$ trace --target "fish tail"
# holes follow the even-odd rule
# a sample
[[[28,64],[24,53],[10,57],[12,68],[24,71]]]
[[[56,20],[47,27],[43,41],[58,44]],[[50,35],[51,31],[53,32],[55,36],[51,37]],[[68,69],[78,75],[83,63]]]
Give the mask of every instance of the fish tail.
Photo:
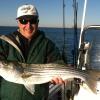
[[[35,85],[33,84],[24,84],[25,88],[32,94],[34,95],[35,89]]]
[[[86,83],[87,83],[87,85],[85,84],[82,86],[85,87],[87,90],[88,88],[88,91],[92,92],[96,94],[97,94],[97,81],[93,79],[88,79]]]
[[[86,88],[88,88],[90,91],[92,91],[93,93],[97,94],[97,81],[99,79],[100,76],[100,71],[97,71],[97,70],[88,70],[87,72],[88,72],[88,77],[86,77],[86,83],[87,83],[88,87],[85,85]],[[88,87],[89,87],[89,88]]]

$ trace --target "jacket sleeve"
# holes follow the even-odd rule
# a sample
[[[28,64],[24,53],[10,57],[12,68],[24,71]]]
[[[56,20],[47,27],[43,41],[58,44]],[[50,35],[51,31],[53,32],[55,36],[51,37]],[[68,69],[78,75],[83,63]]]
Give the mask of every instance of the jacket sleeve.
[[[2,40],[0,40],[0,60],[6,60],[7,57],[7,53],[8,47],[6,42]]]
[[[2,44],[3,44],[1,39],[0,41],[0,60],[4,60],[5,58],[5,52],[4,48]],[[0,100],[1,100],[1,81],[2,77],[0,75]]]
[[[47,47],[47,63],[54,62],[61,60],[61,55],[59,49],[60,48],[56,48],[58,47],[51,41],[49,41]]]

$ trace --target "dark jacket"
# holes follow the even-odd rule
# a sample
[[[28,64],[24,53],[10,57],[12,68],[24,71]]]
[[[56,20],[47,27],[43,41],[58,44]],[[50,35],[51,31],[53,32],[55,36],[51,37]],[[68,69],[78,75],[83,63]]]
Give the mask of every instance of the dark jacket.
[[[0,59],[11,61],[17,61],[25,63],[47,63],[56,61],[60,59],[60,54],[58,49],[52,41],[45,37],[44,33],[40,31],[39,30],[35,36],[34,36],[30,42],[30,43],[17,31],[13,33],[8,35],[1,35],[0,38]],[[49,90],[49,83],[41,84],[39,85],[35,85],[35,94],[33,95],[27,91],[25,87],[22,85],[10,82],[7,81],[2,78],[1,77],[0,84],[0,100],[45,100],[47,98]]]

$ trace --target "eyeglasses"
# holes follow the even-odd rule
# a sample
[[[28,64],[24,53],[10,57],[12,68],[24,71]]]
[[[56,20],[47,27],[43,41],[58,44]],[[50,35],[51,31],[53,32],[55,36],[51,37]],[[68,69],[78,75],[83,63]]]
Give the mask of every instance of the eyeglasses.
[[[29,22],[31,24],[36,24],[38,21],[38,19],[28,19],[30,20],[26,19],[20,19],[19,22],[24,25],[28,23]]]

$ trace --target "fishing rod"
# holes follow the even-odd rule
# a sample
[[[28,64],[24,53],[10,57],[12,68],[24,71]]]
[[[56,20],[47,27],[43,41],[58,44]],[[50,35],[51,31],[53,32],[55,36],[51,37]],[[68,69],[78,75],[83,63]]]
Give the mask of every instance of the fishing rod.
[[[62,57],[65,63],[66,63],[65,48],[65,0],[63,0],[63,46],[62,53]]]
[[[76,67],[77,64],[78,54],[78,42],[77,29],[77,17],[78,3],[77,4],[76,0],[73,0],[73,4],[74,14],[74,50],[73,54],[74,52],[73,57],[73,63]],[[74,100],[74,89],[76,89],[76,84],[74,84],[74,82],[69,83],[71,84],[71,85],[70,89],[66,91],[66,84],[64,84],[62,88],[63,89],[62,93],[63,91],[62,95],[63,94],[62,98],[63,96],[62,100],[67,100],[65,99],[70,100]],[[64,40],[63,53],[64,54],[63,57],[65,61],[65,7],[64,0],[63,1],[63,32]]]
[[[79,47],[80,49],[81,43],[81,37],[83,32],[85,20],[86,13],[87,1],[88,0],[85,0],[84,3],[83,15],[82,20],[81,29],[80,34]]]
[[[77,65],[78,53],[78,40],[77,27],[77,14],[78,8],[78,4],[77,0],[73,0],[73,4],[72,7],[73,5],[74,15],[74,44],[73,57],[73,62],[75,69]],[[74,100],[75,90],[76,92],[79,88],[77,84],[76,83],[77,80],[73,80],[72,82],[71,80],[70,86],[71,86],[68,94],[68,90],[67,93],[68,95],[69,93],[69,97],[68,100]]]
[[[74,14],[74,46],[73,59],[73,63],[76,67],[77,66],[78,52],[78,41],[77,28],[77,16],[78,6],[78,2],[75,0],[73,0],[73,4]]]
[[[84,44],[82,44],[82,34],[83,34],[84,24],[85,23],[85,16],[86,16],[86,7],[87,7],[87,0],[84,1],[84,9],[83,9],[82,24],[81,24],[81,31],[80,30],[79,47],[78,48],[79,48],[79,54],[78,53],[77,68],[81,69],[83,70],[86,69],[82,65],[81,63],[83,63],[81,55],[82,56],[83,51],[82,51],[84,49]],[[81,62],[82,61],[82,62]]]
[[[78,48],[80,49],[81,44],[82,40],[81,41],[82,37],[80,36],[82,36],[84,25],[85,20],[85,16],[86,10],[87,0],[84,1],[84,4],[83,15],[81,28],[80,35],[79,47],[78,46],[78,42],[77,29],[77,17],[78,3],[75,1],[77,0],[73,0],[74,16],[74,57],[73,58],[75,59],[73,59],[75,67],[77,68],[77,64],[81,62],[80,61],[78,57],[79,57],[78,54],[79,53],[80,56],[80,51],[78,53]],[[71,82],[71,89],[70,100],[74,100],[74,96],[77,91],[78,93],[79,87],[78,83],[77,85],[76,83],[80,80],[76,79],[75,80]],[[77,61],[78,61],[78,62],[77,63]],[[79,67],[79,66],[78,65],[78,67]]]
[[[62,57],[65,63],[66,63],[65,48],[65,0],[63,0],[63,46]],[[61,97],[62,95],[61,100],[66,100],[66,85],[65,82],[62,86],[62,90]]]

